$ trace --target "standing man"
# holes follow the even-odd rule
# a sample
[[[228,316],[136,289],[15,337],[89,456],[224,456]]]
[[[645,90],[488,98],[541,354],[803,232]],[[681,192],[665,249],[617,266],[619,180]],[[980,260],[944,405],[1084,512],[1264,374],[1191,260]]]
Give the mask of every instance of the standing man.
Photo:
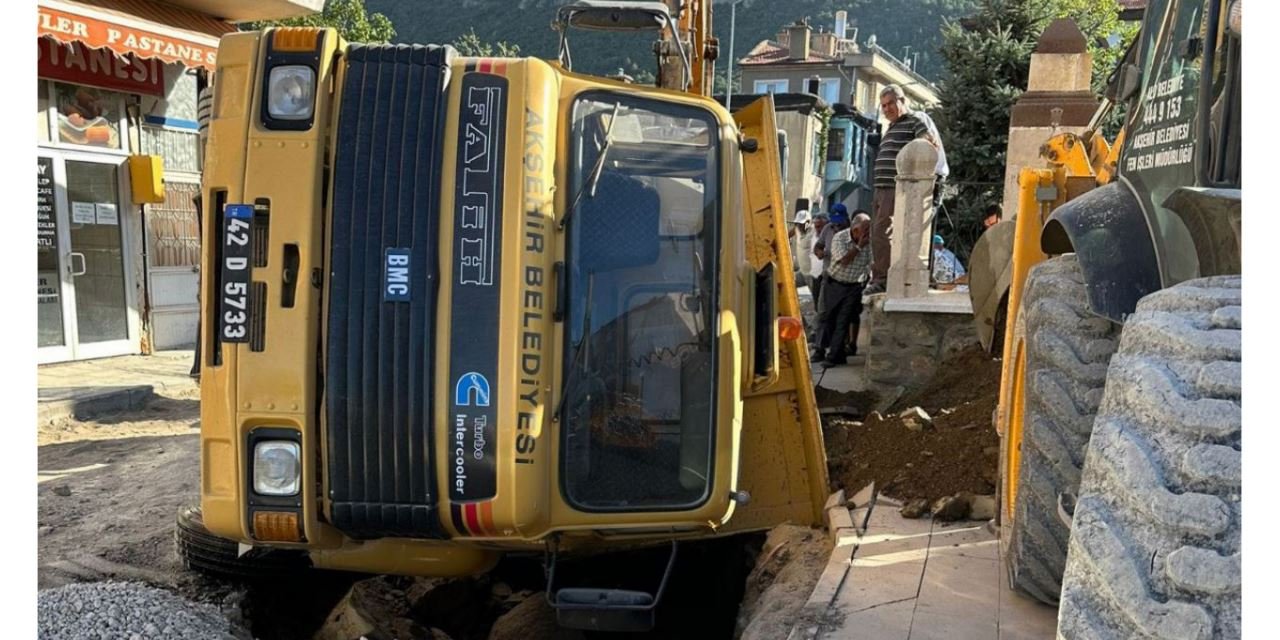
[[[809,275],[812,267],[813,257],[812,249],[816,239],[816,235],[811,224],[811,215],[809,211],[804,209],[797,211],[791,222],[793,237],[792,247],[797,275],[797,286],[809,286],[812,294],[813,289],[809,281]]]
[[[812,230],[813,236],[811,244],[807,249],[809,255],[810,269],[806,274],[813,300],[816,309],[821,309],[819,305],[823,276],[824,261],[821,256],[816,253],[829,221],[829,215],[824,212],[819,212],[812,215]]]
[[[822,363],[828,367],[843,365],[849,355],[856,355],[856,340],[850,348],[845,345],[851,326],[856,334],[862,308],[862,294],[869,275],[872,252],[869,246],[869,236],[870,218],[863,213],[855,217],[851,227],[834,234],[831,252],[831,263],[826,275],[824,302],[827,321],[823,324],[818,344],[825,356]]]
[[[930,125],[918,114],[909,109],[904,91],[897,85],[888,85],[880,92],[880,102],[883,113],[890,123],[881,140],[874,168],[874,190],[873,201],[874,217],[871,229],[871,244],[872,254],[871,283],[867,288],[867,293],[884,292],[890,261],[890,253],[896,182],[896,159],[902,148],[915,139],[924,139],[937,148],[939,143],[930,131]]]
[[[814,254],[821,260],[821,278],[820,291],[827,280],[825,274],[830,262],[830,250],[832,239],[835,233],[843,227],[834,223],[847,226],[848,220],[847,209],[844,204],[836,202],[832,207],[828,220],[820,229],[814,247]],[[817,314],[816,324],[820,331],[826,320],[825,306],[819,294],[815,299]],[[815,362],[822,350],[815,340]]]
[[[811,359],[814,363],[826,358],[825,337],[833,318],[829,312],[831,291],[829,270],[832,263],[832,253],[830,249],[833,245],[835,236],[840,232],[849,228],[850,221],[845,206],[839,203],[834,206],[829,222],[825,226],[815,246],[815,256],[821,259],[822,269],[821,288],[822,294],[817,303],[817,339],[813,341],[814,350]]]

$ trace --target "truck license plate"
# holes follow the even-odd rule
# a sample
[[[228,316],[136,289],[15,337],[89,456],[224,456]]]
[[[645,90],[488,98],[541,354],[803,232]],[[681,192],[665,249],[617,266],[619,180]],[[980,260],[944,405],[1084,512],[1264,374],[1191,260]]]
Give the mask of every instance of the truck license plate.
[[[251,223],[254,206],[245,204],[230,204],[225,207],[222,253],[222,271],[219,313],[220,328],[219,335],[223,342],[240,343],[248,342],[249,285],[251,268]]]

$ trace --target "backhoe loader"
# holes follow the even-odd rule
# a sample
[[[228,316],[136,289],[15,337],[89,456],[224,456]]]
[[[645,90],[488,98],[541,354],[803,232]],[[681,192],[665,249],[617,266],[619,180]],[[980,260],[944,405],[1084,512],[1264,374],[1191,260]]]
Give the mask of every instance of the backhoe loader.
[[[226,568],[211,539],[253,550],[280,550],[313,567],[421,576],[462,576],[485,572],[506,552],[546,555],[549,599],[564,626],[628,631],[649,628],[681,542],[772,528],[781,522],[819,523],[829,484],[786,239],[773,104],[768,96],[732,115],[708,96],[717,44],[711,33],[711,2],[581,2],[559,10],[560,60],[463,57],[448,46],[348,44],[333,29],[275,28],[226,35],[220,42],[204,180],[201,400],[201,509],[180,522],[179,549],[193,568]],[[573,72],[569,33],[573,29],[657,32],[658,88]],[[624,590],[558,584],[556,558],[663,544],[671,555],[662,582]]]
[[[1101,111],[1085,135],[1058,134],[1041,149],[1049,169],[1022,169],[1017,219],[992,227],[975,248],[971,292],[979,334],[1003,356],[1001,396],[994,422],[1001,437],[1001,544],[1012,585],[1041,601],[1059,604],[1059,638],[1136,637],[1235,638],[1240,636],[1241,395],[1240,280],[1241,0],[1153,0],[1148,2],[1138,39],[1112,77],[1103,111],[1120,102],[1128,106],[1124,131],[1110,144],[1100,134]]]

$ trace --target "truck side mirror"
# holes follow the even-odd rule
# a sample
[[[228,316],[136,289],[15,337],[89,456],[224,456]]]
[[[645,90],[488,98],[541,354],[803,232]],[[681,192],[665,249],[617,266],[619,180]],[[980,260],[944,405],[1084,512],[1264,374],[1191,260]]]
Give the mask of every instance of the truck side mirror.
[[[1130,63],[1125,63],[1121,70],[1121,76],[1118,83],[1119,87],[1117,102],[1126,102],[1132,98],[1140,88],[1141,82],[1141,70],[1137,65]]]

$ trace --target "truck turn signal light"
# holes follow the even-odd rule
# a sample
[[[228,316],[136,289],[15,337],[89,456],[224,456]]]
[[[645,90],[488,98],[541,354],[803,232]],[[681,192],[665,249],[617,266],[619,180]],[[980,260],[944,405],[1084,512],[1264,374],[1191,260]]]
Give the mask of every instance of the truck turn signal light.
[[[792,341],[798,339],[803,333],[803,325],[800,319],[788,316],[783,316],[778,318],[778,322],[779,338],[784,341]]]
[[[308,52],[316,50],[319,37],[321,32],[319,28],[301,27],[282,27],[274,30],[272,34],[272,50],[279,52]]]

